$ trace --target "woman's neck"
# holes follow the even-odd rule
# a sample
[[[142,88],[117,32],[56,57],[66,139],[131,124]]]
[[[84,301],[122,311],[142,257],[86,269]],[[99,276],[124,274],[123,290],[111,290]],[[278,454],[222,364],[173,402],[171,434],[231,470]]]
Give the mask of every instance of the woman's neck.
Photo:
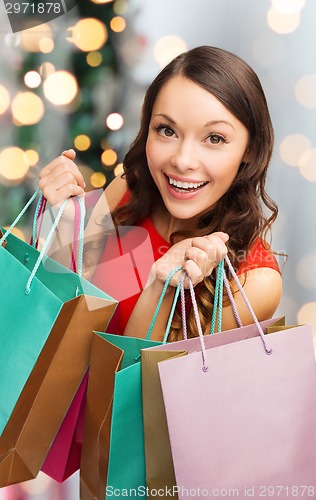
[[[157,231],[166,241],[170,241],[170,237],[174,232],[181,231],[194,231],[197,226],[197,219],[178,219],[170,215],[170,213],[165,210],[164,207],[158,207],[152,215],[152,221],[154,226]]]

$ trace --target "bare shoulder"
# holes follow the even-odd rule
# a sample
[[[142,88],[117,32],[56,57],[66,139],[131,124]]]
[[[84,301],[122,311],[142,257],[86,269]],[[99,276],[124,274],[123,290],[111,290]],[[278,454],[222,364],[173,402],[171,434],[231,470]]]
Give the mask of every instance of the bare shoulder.
[[[106,188],[104,192],[108,206],[110,211],[113,211],[116,207],[123,197],[127,190],[127,184],[125,179],[120,176],[116,176],[112,181]]]

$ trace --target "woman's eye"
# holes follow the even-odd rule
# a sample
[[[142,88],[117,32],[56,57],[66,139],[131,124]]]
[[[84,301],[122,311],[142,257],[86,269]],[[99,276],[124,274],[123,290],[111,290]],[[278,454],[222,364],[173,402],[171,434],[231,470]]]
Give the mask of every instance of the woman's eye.
[[[166,137],[172,137],[174,134],[174,130],[169,127],[164,125],[160,125],[155,129],[159,132],[158,133]]]
[[[208,138],[211,143],[214,144],[219,144],[226,141],[225,140],[224,137],[218,134],[211,134]]]

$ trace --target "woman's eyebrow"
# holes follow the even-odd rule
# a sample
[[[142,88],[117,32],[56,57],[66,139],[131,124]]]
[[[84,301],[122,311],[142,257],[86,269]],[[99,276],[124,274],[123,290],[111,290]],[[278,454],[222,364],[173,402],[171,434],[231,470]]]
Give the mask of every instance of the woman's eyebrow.
[[[229,126],[234,130],[235,130],[233,126],[230,122],[223,120],[213,120],[208,122],[203,126],[205,127],[212,126],[210,125],[224,124]]]
[[[166,115],[162,113],[158,113],[152,116],[155,117],[160,116],[164,118],[171,123],[175,125],[177,123],[167,115]]]

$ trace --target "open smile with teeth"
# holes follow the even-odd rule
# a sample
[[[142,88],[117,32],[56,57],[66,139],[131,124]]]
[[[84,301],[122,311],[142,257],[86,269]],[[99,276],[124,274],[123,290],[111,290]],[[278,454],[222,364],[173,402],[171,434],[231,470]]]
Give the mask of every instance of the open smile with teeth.
[[[178,192],[192,192],[196,191],[200,189],[208,183],[207,181],[193,183],[195,182],[185,182],[179,181],[167,176],[169,184],[170,185]]]

